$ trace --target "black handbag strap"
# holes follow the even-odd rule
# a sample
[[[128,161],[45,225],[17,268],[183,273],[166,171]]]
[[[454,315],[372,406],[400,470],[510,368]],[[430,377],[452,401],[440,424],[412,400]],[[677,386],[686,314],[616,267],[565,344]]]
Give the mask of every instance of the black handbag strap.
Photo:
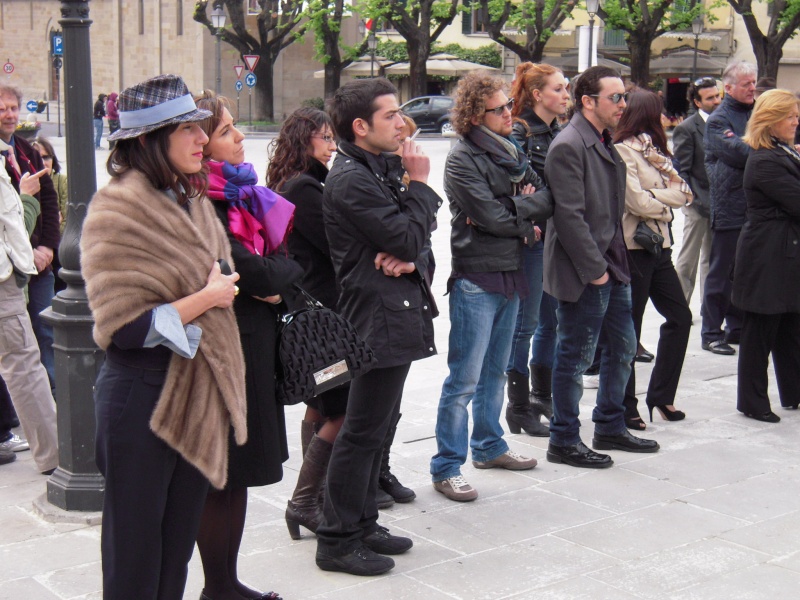
[[[309,309],[313,309],[324,308],[324,305],[316,299],[308,292],[304,289],[298,284],[294,282],[293,286],[303,297],[304,300]]]
[[[278,315],[278,321],[280,326],[284,326],[291,322],[294,317],[298,314],[312,310],[325,309],[324,305],[315,298],[298,284],[294,282],[293,286],[303,299],[305,303],[304,307]]]

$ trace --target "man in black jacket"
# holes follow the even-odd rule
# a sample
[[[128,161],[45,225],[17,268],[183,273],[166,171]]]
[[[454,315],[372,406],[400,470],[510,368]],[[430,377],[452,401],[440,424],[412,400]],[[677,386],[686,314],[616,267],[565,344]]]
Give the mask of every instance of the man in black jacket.
[[[719,355],[734,355],[735,351],[730,344],[738,343],[742,318],[740,310],[731,305],[731,274],[739,235],[746,219],[746,200],[743,187],[744,170],[750,149],[742,140],[754,103],[756,76],[756,67],[746,62],[733,62],[723,71],[723,81],[726,95],[722,103],[707,120],[705,140],[705,165],[710,183],[712,240],[708,272],[701,309],[702,323],[701,337],[703,349]],[[721,330],[724,320],[726,325],[725,331]]]
[[[699,260],[700,266],[699,290],[702,298],[705,280],[708,272],[711,241],[709,184],[705,166],[704,136],[707,119],[721,102],[720,94],[716,80],[712,77],[703,77],[692,84],[690,93],[697,112],[676,127],[673,134],[674,154],[679,164],[680,174],[690,186],[694,195],[694,201],[682,209],[684,216],[683,238],[680,252],[675,267],[686,301],[690,302],[696,279]]]
[[[383,154],[397,151],[404,123],[398,106],[395,87],[385,78],[357,80],[338,89],[330,103],[330,111],[339,143],[336,159],[326,181],[323,210],[326,231],[337,280],[341,290],[337,309],[351,322],[376,353],[379,366],[352,382],[344,423],[334,445],[328,469],[323,521],[317,530],[318,542],[316,564],[323,570],[340,571],[358,575],[378,575],[391,569],[395,562],[386,554],[401,554],[412,547],[411,539],[391,535],[386,528],[378,526],[376,496],[383,445],[388,429],[398,413],[404,385],[412,361],[435,354],[432,318],[433,306],[425,280],[431,231],[441,199],[427,184],[431,161],[410,139],[403,144],[403,167],[411,179],[407,187],[392,163],[396,157]]]
[[[533,221],[549,218],[552,209],[550,195],[541,179],[530,166],[523,150],[511,139],[513,102],[504,94],[502,78],[477,70],[462,78],[457,89],[450,120],[456,132],[463,136],[450,153],[445,166],[445,186],[451,213],[452,273],[448,282],[451,327],[448,354],[449,375],[444,383],[439,403],[436,428],[437,449],[430,466],[434,488],[451,500],[464,502],[477,499],[477,491],[468,484],[460,472],[470,446],[474,466],[481,469],[498,468],[521,470],[535,468],[537,461],[510,451],[499,422],[505,377],[520,298],[528,289],[522,266],[522,248],[525,243],[532,245],[538,240]],[[468,438],[468,406],[472,402],[473,434]]]

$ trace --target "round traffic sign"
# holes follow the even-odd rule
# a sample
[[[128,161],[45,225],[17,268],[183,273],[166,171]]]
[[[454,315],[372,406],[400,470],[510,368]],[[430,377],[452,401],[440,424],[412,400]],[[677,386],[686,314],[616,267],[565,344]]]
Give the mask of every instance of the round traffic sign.
[[[6,62],[3,66],[3,71],[7,74],[12,74],[14,70],[14,67],[12,63],[8,62]]]
[[[242,91],[243,87],[243,83],[240,81],[236,81],[235,86],[236,91],[238,92]]]
[[[53,59],[53,67],[57,70],[61,69],[63,65],[63,62],[61,57],[56,55]]]
[[[248,73],[245,78],[245,82],[247,86],[251,88],[255,86],[257,80],[256,76],[252,73]]]
[[[26,103],[26,107],[29,112],[34,112],[37,110],[38,106],[38,102],[35,100],[30,100]]]

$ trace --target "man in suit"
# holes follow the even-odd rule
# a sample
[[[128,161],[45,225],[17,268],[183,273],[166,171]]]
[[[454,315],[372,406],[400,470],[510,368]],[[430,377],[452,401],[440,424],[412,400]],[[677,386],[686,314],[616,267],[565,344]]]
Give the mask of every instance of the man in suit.
[[[593,449],[654,452],[660,448],[655,441],[636,438],[625,428],[623,398],[637,344],[632,317],[632,307],[628,261],[621,225],[625,202],[626,168],[611,139],[610,130],[616,127],[626,106],[624,85],[618,73],[612,69],[596,65],[583,72],[575,85],[575,115],[551,145],[545,164],[545,179],[551,182],[555,208],[546,239],[544,255],[544,290],[558,300],[558,327],[552,386],[554,414],[551,421],[547,461],[588,468],[608,468],[614,463],[609,456],[592,451],[580,439],[579,403],[583,392],[582,374],[590,366],[598,344],[602,351],[599,388],[592,418],[595,424]]]
[[[690,88],[691,97],[697,112],[677,126],[673,133],[674,156],[679,161],[679,173],[689,184],[694,195],[694,201],[682,209],[684,213],[683,239],[680,253],[676,263],[676,269],[686,301],[690,302],[696,279],[699,260],[700,264],[700,295],[703,295],[705,279],[708,272],[711,240],[709,183],[704,163],[705,159],[704,140],[706,121],[721,101],[720,93],[715,78],[705,77],[695,81]]]

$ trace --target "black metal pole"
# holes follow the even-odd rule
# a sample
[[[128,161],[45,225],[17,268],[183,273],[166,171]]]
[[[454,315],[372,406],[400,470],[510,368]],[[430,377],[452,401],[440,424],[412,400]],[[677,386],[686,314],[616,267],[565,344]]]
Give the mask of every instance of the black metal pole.
[[[58,274],[67,284],[67,288],[58,294],[42,317],[54,326],[59,449],[59,466],[47,483],[47,499],[53,505],[69,511],[97,511],[102,508],[104,481],[96,466],[94,449],[95,423],[93,388],[104,355],[92,339],[92,318],[80,269],[80,236],[89,201],[96,191],[95,156],[92,123],[92,84],[91,73],[89,0],[61,0],[61,9],[64,44],[65,115],[69,205],[67,223],[59,248],[59,256],[62,267]]]

